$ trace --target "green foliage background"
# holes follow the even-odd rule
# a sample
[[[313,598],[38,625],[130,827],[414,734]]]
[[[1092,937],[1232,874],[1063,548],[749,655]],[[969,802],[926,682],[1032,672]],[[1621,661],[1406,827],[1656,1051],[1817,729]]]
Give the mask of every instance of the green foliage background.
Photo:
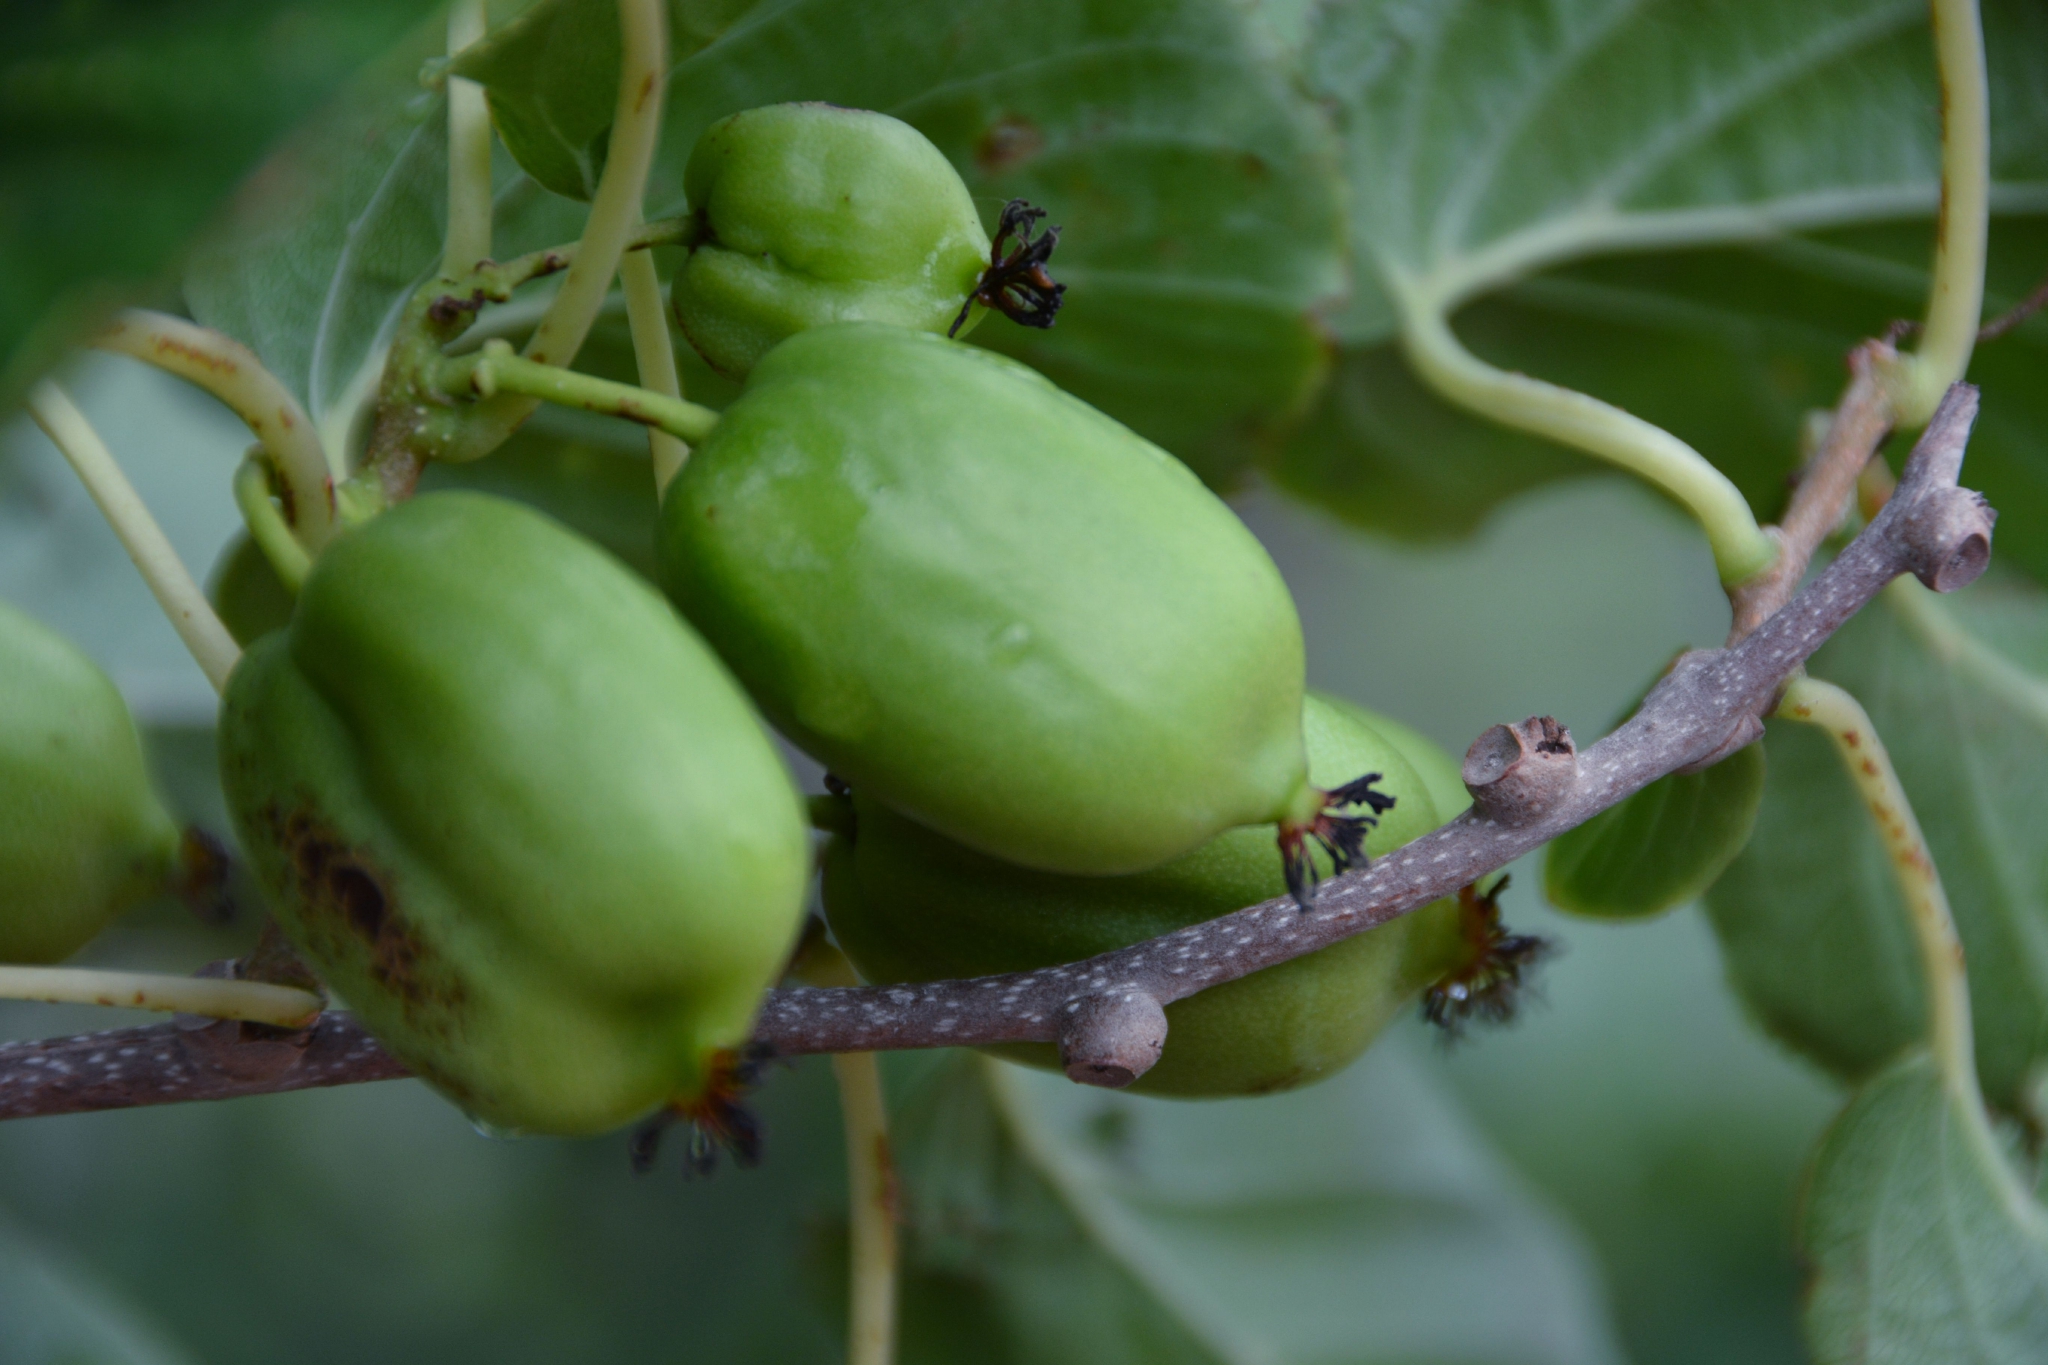
[[[1389,280],[1431,284],[1478,354],[1616,400],[1695,443],[1770,517],[1781,499],[1805,408],[1833,400],[1845,346],[1918,307],[1931,243],[1933,88],[1920,0],[1503,0],[1497,4],[1163,0],[1041,5],[833,0],[671,0],[678,67],[649,212],[671,211],[694,131],[727,111],[780,98],[826,98],[894,111],[934,137],[990,209],[1017,193],[1052,207],[1074,303],[1053,333],[981,332],[1163,443],[1224,489],[1280,561],[1305,615],[1313,684],[1403,717],[1454,750],[1492,722],[1551,712],[1590,740],[1683,645],[1718,641],[1726,614],[1700,537],[1670,506],[1571,454],[1464,417],[1421,388],[1397,354]],[[1448,1052],[1408,1025],[1329,1086],[1277,1100],[1199,1106],[1109,1097],[937,1055],[890,1063],[910,1204],[906,1361],[1798,1361],[1794,1211],[1803,1169],[1850,1084],[1877,1075],[1830,1148],[1830,1180],[1854,1183],[1890,1131],[1935,1144],[1942,1129],[1911,1064],[1884,1069],[1914,1034],[1920,1001],[1881,864],[1818,739],[1772,730],[1758,833],[1700,907],[1624,924],[1564,920],[1538,902],[1539,864],[1518,867],[1508,917],[1565,943],[1524,1021]],[[0,1127],[0,1361],[834,1360],[844,1192],[828,1074],[806,1062],[767,1083],[768,1166],[699,1183],[628,1175],[621,1144],[488,1141],[414,1083]],[[0,401],[110,296],[173,298],[254,346],[325,424],[342,421],[392,308],[436,258],[445,166],[439,97],[418,78],[440,23],[415,3],[70,3],[0,16],[0,242],[15,265],[0,293]],[[2048,867],[2037,849],[2048,796],[2026,766],[2048,733],[2046,322],[1981,353],[1986,408],[1965,478],[2001,508],[2000,578],[1957,604],[1880,603],[1814,665],[1859,692],[1897,752],[1973,949],[1980,1064],[1994,1102],[2021,1113],[2048,1042]],[[222,828],[210,762],[210,695],[70,474],[19,421],[0,433],[0,593],[75,637],[108,666],[148,726],[164,786],[185,813]],[[609,112],[607,0],[549,0],[471,59],[517,156],[499,156],[500,253],[572,237]],[[209,399],[102,358],[72,372],[82,399],[191,564],[211,563],[235,526],[226,480],[247,438]],[[1990,302],[2011,302],[2048,269],[2048,17],[2028,0],[1989,3],[1998,182]],[[637,436],[552,417],[456,480],[534,499],[642,563],[652,502]],[[208,931],[156,906],[90,949],[91,960],[182,970],[245,947],[250,925]],[[106,1012],[0,1007],[9,1037],[109,1026]],[[273,139],[317,108],[187,252],[192,231]],[[627,363],[612,325],[583,363],[613,373]],[[1872,1130],[1868,1115],[1903,1106],[1919,1125]]]

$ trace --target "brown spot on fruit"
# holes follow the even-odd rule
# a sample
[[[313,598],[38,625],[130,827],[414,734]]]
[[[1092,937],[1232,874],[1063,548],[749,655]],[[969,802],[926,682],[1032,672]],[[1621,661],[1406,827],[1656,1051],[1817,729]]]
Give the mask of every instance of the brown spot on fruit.
[[[1044,147],[1044,135],[1035,123],[1022,115],[1007,114],[992,124],[976,142],[974,155],[977,166],[985,173],[993,174],[1012,169],[1034,158]]]
[[[287,810],[273,802],[263,813],[278,848],[286,855],[292,895],[309,947],[316,957],[359,966],[376,984],[398,996],[410,1018],[423,1009],[439,1009],[461,1003],[465,995],[460,980],[440,968],[432,949],[404,916],[389,877],[364,850],[351,844],[309,806]]]

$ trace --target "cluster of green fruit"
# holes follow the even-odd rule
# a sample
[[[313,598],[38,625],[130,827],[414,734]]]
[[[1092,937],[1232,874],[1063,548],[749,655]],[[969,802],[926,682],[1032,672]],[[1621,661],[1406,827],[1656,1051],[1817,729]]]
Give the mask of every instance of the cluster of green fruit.
[[[666,599],[609,555],[536,511],[473,493],[427,493],[343,535],[320,556],[295,603],[265,595],[259,562],[232,563],[216,594],[248,650],[228,682],[220,727],[221,775],[242,844],[289,937],[392,1052],[482,1122],[552,1134],[604,1131],[661,1107],[713,1107],[802,923],[813,855],[801,802],[761,715],[842,779],[812,815],[828,831],[823,897],[832,931],[868,980],[887,983],[1035,967],[1085,957],[1269,898],[1425,832],[1466,804],[1452,761],[1407,729],[1304,691],[1301,628],[1277,569],[1233,514],[1172,457],[1020,365],[947,336],[991,307],[1042,324],[1060,300],[1031,211],[1012,205],[991,242],[957,173],[915,130],[880,114],[789,104],[733,116],[707,131],[689,162],[687,189],[702,231],[671,292],[680,327],[711,363],[746,383],[665,495],[657,535]],[[1174,1005],[1166,1055],[1142,1085],[1180,1095],[1254,1093],[1305,1082],[1350,1061],[1404,1001],[1475,959],[1470,916],[1448,900],[1329,949]],[[125,712],[126,827],[92,841],[76,829],[39,831],[40,842],[78,849],[161,845],[160,819],[130,809],[140,770]],[[29,869],[45,899],[106,906],[119,897]],[[0,795],[35,789],[31,762]],[[92,868],[106,886],[136,869]]]

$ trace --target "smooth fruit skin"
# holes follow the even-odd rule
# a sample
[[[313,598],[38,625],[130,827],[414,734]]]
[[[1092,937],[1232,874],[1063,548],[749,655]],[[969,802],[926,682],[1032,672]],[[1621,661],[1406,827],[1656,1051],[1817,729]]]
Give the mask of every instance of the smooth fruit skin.
[[[1300,731],[1303,643],[1293,603],[1270,558],[1232,512],[1172,457],[1016,362],[932,335],[868,323],[801,332],[769,355],[672,486],[662,509],[659,547],[665,585],[781,730],[864,793],[983,853],[1044,870],[1107,875],[1151,868],[1230,827],[1314,811]]]
[[[240,838],[289,936],[391,1051],[477,1119],[522,1132],[585,1133],[610,1129],[663,1103],[698,1097],[715,1051],[739,1046],[799,927],[810,853],[798,797],[760,722],[723,667],[657,594],[608,554],[538,513],[475,493],[418,497],[337,541],[317,561],[288,627],[257,642],[229,679],[220,729],[222,779]]]
[[[932,834],[855,791],[850,832],[835,834],[825,856],[824,901],[833,934],[867,980],[885,984],[1026,970],[1083,959],[1285,894],[1283,876],[1262,830],[1234,829],[1153,871],[1129,877],[1086,878],[1037,873],[1000,863]],[[1168,1005],[1169,1033],[1162,1059],[1132,1087],[1139,1092],[1186,1097],[1245,1095],[1287,1089],[1330,1075],[1353,1060],[1418,991],[1455,965],[1460,951],[1457,903],[1446,899],[1327,948]],[[1310,693],[1303,712],[1313,775],[1321,783],[1378,770],[1397,803],[1367,839],[1368,853],[1383,854],[1437,824],[1427,783],[1356,707]],[[1030,1064],[1057,1067],[1050,1045],[1015,1045],[990,1050]]]
[[[283,628],[291,614],[294,599],[255,541],[244,532],[234,537],[217,560],[206,587],[209,600],[236,643],[245,648],[272,631]]]
[[[164,889],[175,865],[180,834],[151,789],[139,736],[124,701],[106,674],[70,643],[5,603],[0,603],[0,963],[52,963],[70,957],[119,912]]]
[[[670,294],[679,325],[712,368],[742,377],[779,341],[799,331],[839,321],[868,320],[943,333],[952,325],[989,264],[991,246],[967,188],[943,154],[911,126],[883,114],[814,102],[766,106],[732,115],[707,128],[692,151],[685,173],[685,193],[703,236],[676,275]]]

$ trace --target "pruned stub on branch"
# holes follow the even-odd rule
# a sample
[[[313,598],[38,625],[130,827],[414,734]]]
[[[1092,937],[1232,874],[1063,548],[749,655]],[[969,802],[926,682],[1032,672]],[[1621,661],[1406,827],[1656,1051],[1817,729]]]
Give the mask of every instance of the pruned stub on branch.
[[[1751,736],[1783,685],[1829,637],[1895,577],[1909,572],[1938,593],[1972,582],[1989,561],[1994,513],[1981,496],[1956,484],[1978,400],[1973,386],[1953,385],[1917,444],[1888,503],[1821,574],[1729,648],[1687,654],[1626,723],[1583,753],[1556,721],[1540,717],[1487,731],[1468,751],[1464,772],[1475,808],[1441,828],[1328,882],[1309,913],[1283,897],[1085,961],[1031,972],[903,987],[779,987],[763,999],[753,1042],[768,1053],[790,1055],[1030,1041],[1059,1044],[1068,1075],[1093,1084],[1126,1084],[1151,1066],[1165,1041],[1164,1007],[1204,989],[1312,952],[1471,885],[1667,774],[1714,758]],[[402,1075],[404,1071],[345,1014],[330,1012],[288,1042],[238,1042],[235,1025],[191,1031],[177,1024],[0,1045],[0,1118],[108,1109],[353,1083]],[[255,1066],[249,1047],[268,1048]]]

